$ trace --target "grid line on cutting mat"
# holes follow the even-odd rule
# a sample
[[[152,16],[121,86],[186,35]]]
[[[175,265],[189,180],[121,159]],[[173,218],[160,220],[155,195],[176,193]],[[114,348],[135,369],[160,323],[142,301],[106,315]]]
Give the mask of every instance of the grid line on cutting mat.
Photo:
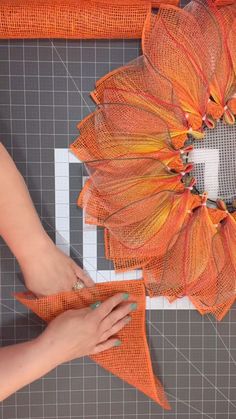
[[[224,321],[219,324],[209,316],[202,317],[194,310],[177,310],[173,306],[167,310],[147,310],[147,329],[154,368],[164,384],[172,406],[172,411],[166,412],[137,391],[106,372],[86,358],[62,365],[42,379],[21,390],[0,405],[0,415],[1,419],[36,418],[74,418],[93,419],[97,418],[188,419],[234,419],[236,412],[236,386],[235,382],[236,368],[236,334],[235,330],[236,312],[234,307]],[[77,134],[76,123],[88,114],[93,105],[88,93],[93,87],[95,80],[115,68],[139,55],[139,41],[49,41],[0,41],[0,95],[1,139],[11,153],[27,183],[38,211],[50,235],[55,239],[56,216],[55,197],[55,167],[54,162],[55,150],[65,150]],[[32,338],[42,330],[42,322],[12,298],[12,292],[22,290],[19,266],[6,246],[2,242],[0,247],[1,257],[1,344],[11,344]],[[69,183],[70,239],[72,256],[80,263],[83,258],[83,220],[81,210],[76,207],[76,196],[82,185],[83,173],[80,164],[69,164],[68,173]],[[102,230],[97,231],[97,247],[99,270],[107,270],[111,267],[104,261],[102,250]],[[61,165],[58,172],[63,174]]]

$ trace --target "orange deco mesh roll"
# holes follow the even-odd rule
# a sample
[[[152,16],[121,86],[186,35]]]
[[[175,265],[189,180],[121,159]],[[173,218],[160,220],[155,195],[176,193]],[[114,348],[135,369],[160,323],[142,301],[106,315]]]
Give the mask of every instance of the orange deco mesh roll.
[[[151,1],[145,0],[39,0],[3,0],[0,5],[0,38],[79,38],[83,39],[96,38],[140,38],[146,16],[151,7],[158,7],[162,1],[158,0]],[[177,5],[179,0],[166,0],[165,2],[170,4]]]
[[[90,288],[85,288],[79,291],[63,292],[59,294],[36,299],[29,293],[20,293],[15,295],[18,300],[29,308],[45,321],[49,322],[54,318],[63,312],[69,309],[78,309],[86,307],[98,301],[103,301],[118,292],[128,292],[137,303],[138,309],[130,314],[132,318],[131,322],[120,331],[117,336],[122,341],[122,345],[117,348],[113,348],[91,357],[95,361],[100,365],[120,378],[138,389],[165,408],[169,409],[170,407],[165,395],[163,388],[159,380],[154,376],[146,337],[145,326],[145,288],[142,280],[131,280],[129,281],[102,283]]]

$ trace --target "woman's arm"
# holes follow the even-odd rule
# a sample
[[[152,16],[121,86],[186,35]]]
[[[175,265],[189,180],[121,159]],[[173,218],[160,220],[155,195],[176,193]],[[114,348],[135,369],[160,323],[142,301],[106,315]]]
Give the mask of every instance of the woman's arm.
[[[26,282],[26,286],[38,296],[46,295],[65,290],[71,289],[78,277],[84,282],[86,286],[92,286],[93,282],[74,261],[62,253],[55,245],[44,230],[33,204],[23,178],[19,172],[10,156],[2,144],[0,142],[0,234],[8,245],[17,259],[21,267]]]
[[[0,234],[6,242],[20,263],[35,253],[35,249],[40,249],[45,246],[51,241],[45,232],[40,221],[31,199],[23,178],[17,169],[13,161],[7,151],[1,143],[0,145]]]
[[[51,370],[56,367],[55,360],[50,350],[50,347],[47,348],[44,343],[43,339],[36,339],[31,341],[0,348],[0,376],[1,380],[0,391],[0,402],[19,389],[39,378],[47,373]]]

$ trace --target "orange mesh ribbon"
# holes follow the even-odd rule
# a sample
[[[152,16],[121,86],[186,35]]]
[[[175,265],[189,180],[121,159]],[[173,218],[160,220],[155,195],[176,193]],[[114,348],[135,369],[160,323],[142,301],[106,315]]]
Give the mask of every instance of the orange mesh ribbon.
[[[158,7],[162,1],[158,0],[92,0],[4,0],[0,5],[0,38],[79,38],[83,39],[94,38],[140,38],[146,16],[151,7]],[[170,4],[177,5],[179,0],[166,0],[165,2]]]
[[[54,318],[63,312],[69,309],[78,309],[86,307],[97,301],[103,301],[118,292],[128,292],[134,299],[137,303],[138,307],[136,311],[131,313],[132,321],[118,333],[118,338],[122,341],[122,345],[117,348],[113,348],[96,355],[91,356],[92,359],[104,368],[131,385],[135,387],[166,409],[170,408],[161,383],[154,375],[153,371],[146,337],[145,326],[145,288],[142,280],[136,280],[132,281],[122,281],[97,284],[94,288],[85,288],[79,291],[63,292],[59,294],[38,299],[32,298],[32,295],[28,293],[19,293],[15,295],[17,299],[33,311],[46,322],[50,322]]]
[[[235,3],[235,0],[211,0],[218,6],[225,6],[230,5]]]

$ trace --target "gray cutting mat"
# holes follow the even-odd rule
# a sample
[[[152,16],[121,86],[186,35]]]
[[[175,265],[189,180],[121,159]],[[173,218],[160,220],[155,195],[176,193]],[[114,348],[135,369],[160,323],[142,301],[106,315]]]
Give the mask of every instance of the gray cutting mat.
[[[76,199],[84,178],[82,166],[67,154],[67,147],[78,134],[76,124],[94,108],[88,93],[93,89],[95,80],[117,67],[138,56],[140,45],[138,41],[21,41],[0,41],[0,129],[1,139],[12,155],[19,169],[24,176],[37,209],[48,232],[60,246],[80,263],[84,264],[95,275],[99,270],[99,280],[113,278],[112,266],[104,259],[102,232],[84,228],[81,210],[76,207]],[[94,364],[87,358],[62,365],[42,379],[23,389],[0,404],[0,415],[2,419],[58,418],[65,419],[76,418],[93,419],[97,418],[132,419],[136,418],[199,419],[234,419],[236,415],[236,332],[236,310],[232,309],[229,315],[220,324],[208,316],[202,318],[196,311],[188,309],[187,303],[170,308],[162,301],[162,309],[147,311],[147,328],[154,369],[162,380],[172,406],[172,412],[164,412],[160,407],[132,388]],[[1,257],[1,299],[0,304],[1,344],[6,345],[30,339],[39,333],[43,326],[40,320],[30,313],[12,298],[12,292],[23,290],[17,262],[3,242],[0,247]],[[55,235],[55,229],[61,233]]]

